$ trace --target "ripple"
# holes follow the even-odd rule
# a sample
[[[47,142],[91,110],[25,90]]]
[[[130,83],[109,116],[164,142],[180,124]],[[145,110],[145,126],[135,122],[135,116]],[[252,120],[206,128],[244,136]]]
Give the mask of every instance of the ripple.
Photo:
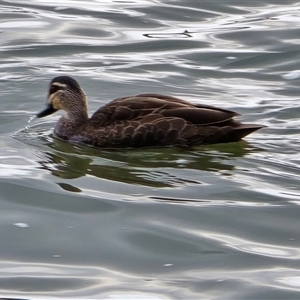
[[[0,17],[1,52],[0,69],[0,197],[2,215],[0,237],[2,241],[0,277],[2,296],[37,299],[53,297],[74,299],[79,298],[193,299],[202,298],[252,299],[277,297],[282,299],[299,298],[299,274],[294,261],[299,259],[299,109],[299,72],[298,19],[299,3],[289,0],[282,4],[269,0],[235,4],[223,1],[93,1],[88,6],[85,1],[13,1],[1,2]],[[246,138],[245,142],[222,145],[212,145],[187,149],[145,149],[112,151],[70,144],[56,139],[52,134],[58,115],[33,122],[26,128],[26,121],[45,101],[49,79],[60,74],[68,74],[77,78],[88,96],[91,113],[116,97],[149,92],[162,93],[181,97],[196,103],[205,103],[234,110],[240,113],[243,122],[264,124],[268,127]]]

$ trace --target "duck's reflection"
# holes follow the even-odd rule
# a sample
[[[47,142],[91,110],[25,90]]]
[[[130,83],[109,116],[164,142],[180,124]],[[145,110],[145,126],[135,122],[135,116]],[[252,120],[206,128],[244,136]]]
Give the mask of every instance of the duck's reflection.
[[[47,145],[50,146],[52,150],[45,153],[47,158],[40,162],[43,168],[48,170],[55,176],[65,179],[73,179],[85,176],[87,175],[118,182],[155,187],[170,187],[182,184],[201,184],[198,178],[185,178],[184,174],[186,170],[194,170],[216,172],[229,172],[234,169],[234,159],[238,157],[242,157],[251,152],[257,150],[244,142],[226,144],[222,144],[210,146],[193,148],[163,148],[141,149],[111,150],[102,150],[85,146],[74,145],[55,139]],[[74,192],[80,192],[80,189],[69,184],[61,183],[60,185],[63,189]],[[176,176],[170,171],[174,169],[182,169],[181,176],[176,171]]]

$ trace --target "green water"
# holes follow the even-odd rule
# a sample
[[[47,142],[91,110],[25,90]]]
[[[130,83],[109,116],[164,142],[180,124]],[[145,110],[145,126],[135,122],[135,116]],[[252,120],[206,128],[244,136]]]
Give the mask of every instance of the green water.
[[[276,1],[109,1],[17,1],[0,1],[0,298],[16,299],[299,299],[300,281],[299,260],[300,174],[299,135],[300,131],[299,80],[299,16],[300,4],[296,1],[285,1],[284,5]],[[31,122],[26,129],[28,119],[43,107],[51,78],[62,74],[74,76],[78,80],[88,96],[90,113],[114,98],[142,93],[160,93],[180,97],[193,102],[218,106],[240,112],[242,122],[263,124],[268,126],[238,143],[181,149],[175,148],[110,151],[69,144],[53,138],[52,131],[60,113]]]

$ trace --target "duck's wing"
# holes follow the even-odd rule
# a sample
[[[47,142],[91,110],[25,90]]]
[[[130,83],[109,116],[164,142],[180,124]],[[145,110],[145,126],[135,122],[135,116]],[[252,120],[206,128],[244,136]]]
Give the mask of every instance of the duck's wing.
[[[221,108],[218,108],[214,106],[203,104],[193,104],[191,103],[176,97],[158,94],[141,94],[137,96],[140,97],[147,97],[156,98],[168,101],[175,103],[187,104],[192,107],[203,108],[211,109],[214,110],[221,111],[234,114],[236,116],[240,115],[239,114],[230,110],[225,109]]]
[[[94,113],[89,122],[95,127],[98,126],[106,126],[123,121],[128,121],[132,120],[142,122],[142,119],[153,114],[162,118],[180,118],[190,123],[205,126],[205,125],[220,124],[226,122],[239,114],[232,111],[217,108],[212,106],[206,105],[192,104],[178,98],[157,94],[142,94],[136,96],[120,98],[117,99],[104,106]]]

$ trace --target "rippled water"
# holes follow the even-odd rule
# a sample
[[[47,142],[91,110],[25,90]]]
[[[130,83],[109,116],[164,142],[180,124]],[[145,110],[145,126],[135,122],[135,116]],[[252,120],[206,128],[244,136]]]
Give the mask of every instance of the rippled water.
[[[298,299],[300,288],[299,255],[300,180],[299,163],[300,88],[299,31],[300,4],[296,1],[285,1],[283,5],[276,1],[152,1],[148,0],[116,1],[13,1],[0,1],[0,225],[0,297],[24,299],[251,299]],[[172,148],[110,151],[71,145],[53,138],[52,131],[59,114],[33,121],[26,128],[27,120],[43,107],[49,81],[60,73],[76,77],[88,95],[91,112],[114,98],[148,92],[164,93],[196,102],[219,106],[240,112],[244,122],[263,124],[269,126],[238,143],[181,149]]]

